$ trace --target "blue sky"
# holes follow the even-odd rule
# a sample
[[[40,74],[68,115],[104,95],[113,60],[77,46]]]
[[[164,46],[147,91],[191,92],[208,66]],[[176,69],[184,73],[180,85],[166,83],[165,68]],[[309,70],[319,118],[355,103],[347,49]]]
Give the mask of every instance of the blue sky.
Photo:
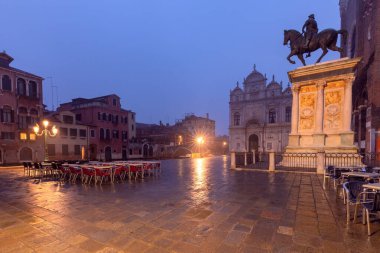
[[[57,86],[53,100],[54,104],[66,102],[76,97],[92,97],[115,93],[121,97],[123,107],[136,112],[138,122],[157,123],[161,120],[165,123],[173,123],[188,113],[194,113],[201,116],[209,113],[211,118],[216,120],[217,134],[228,134],[228,109],[229,91],[239,82],[252,71],[253,64],[257,64],[257,69],[271,77],[274,73],[277,80],[288,83],[287,72],[298,66],[289,64],[285,59],[290,49],[282,45],[284,29],[300,29],[309,14],[314,13],[320,29],[331,28],[339,29],[340,25],[338,1],[326,0],[315,1],[301,0],[284,1],[272,0],[261,1],[247,0],[133,0],[27,0],[0,0],[1,11],[0,50],[5,50],[15,59],[13,66],[39,75],[46,78],[44,85],[44,101],[50,109],[52,105],[51,85]],[[329,53],[325,59],[334,59],[340,56],[336,53]],[[318,51],[308,63],[314,62]]]

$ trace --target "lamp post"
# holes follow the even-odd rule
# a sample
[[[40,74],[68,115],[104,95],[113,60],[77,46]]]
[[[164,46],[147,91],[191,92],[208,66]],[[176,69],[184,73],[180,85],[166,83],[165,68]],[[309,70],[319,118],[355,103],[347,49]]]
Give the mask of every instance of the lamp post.
[[[227,146],[227,142],[225,141],[223,141],[223,154],[224,154],[228,153],[226,151]]]
[[[50,122],[47,120],[43,120],[42,124],[44,128],[40,131],[40,127],[36,122],[36,124],[33,128],[34,132],[37,136],[41,136],[44,135],[44,160],[47,161],[49,160],[47,144],[47,139],[48,135],[52,137],[56,136],[58,132],[58,130],[54,124],[50,130],[48,128]]]
[[[197,136],[196,142],[197,140],[199,152],[199,153],[201,157],[201,145],[204,144],[205,141],[203,136],[199,136],[198,138]]]

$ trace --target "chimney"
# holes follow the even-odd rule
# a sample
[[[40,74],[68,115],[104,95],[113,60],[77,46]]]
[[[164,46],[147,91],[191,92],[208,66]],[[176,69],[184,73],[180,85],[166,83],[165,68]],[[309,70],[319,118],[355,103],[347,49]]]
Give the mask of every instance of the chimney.
[[[209,113],[206,113],[206,118],[209,119]]]

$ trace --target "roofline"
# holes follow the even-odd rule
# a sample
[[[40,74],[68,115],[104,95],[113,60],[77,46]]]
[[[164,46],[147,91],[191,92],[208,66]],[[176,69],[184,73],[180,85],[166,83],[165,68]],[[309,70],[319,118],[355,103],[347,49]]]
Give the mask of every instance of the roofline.
[[[22,74],[31,76],[38,79],[44,80],[44,78],[28,72],[12,67],[6,67],[0,66],[1,69],[9,70],[12,71],[17,72]]]

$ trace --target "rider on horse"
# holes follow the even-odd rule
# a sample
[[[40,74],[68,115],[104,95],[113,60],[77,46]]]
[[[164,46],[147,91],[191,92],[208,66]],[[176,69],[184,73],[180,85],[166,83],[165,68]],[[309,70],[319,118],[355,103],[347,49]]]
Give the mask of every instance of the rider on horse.
[[[308,55],[305,57],[310,57],[311,55],[311,53],[309,47],[311,41],[316,34],[318,34],[318,26],[316,21],[315,20],[314,14],[310,14],[308,19],[305,23],[302,28],[302,31],[305,35],[305,43],[304,45],[307,50],[308,48]],[[306,28],[306,32],[305,30]]]

